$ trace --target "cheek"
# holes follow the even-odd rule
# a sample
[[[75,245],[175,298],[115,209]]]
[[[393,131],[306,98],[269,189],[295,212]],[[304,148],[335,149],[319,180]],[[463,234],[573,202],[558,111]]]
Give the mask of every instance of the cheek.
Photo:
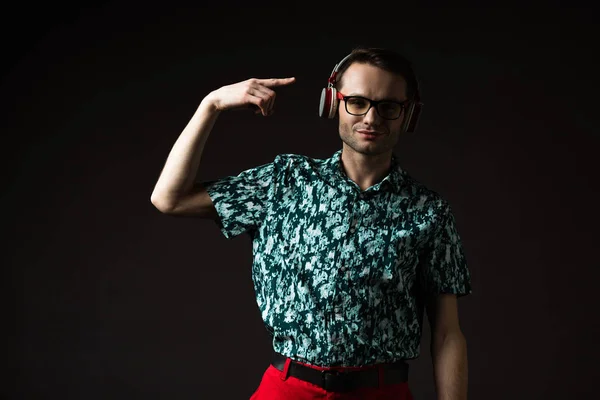
[[[404,118],[402,117],[392,122],[389,126],[391,132],[399,132],[402,126],[403,120]]]
[[[339,114],[339,123],[340,127],[345,126],[343,127],[347,127],[348,131],[351,131],[353,127],[356,123],[360,122],[360,117],[353,116],[348,114],[343,111],[343,112]]]
[[[339,115],[339,126],[340,132],[347,133],[347,132],[351,132],[353,124],[353,122],[349,119],[347,115]]]
[[[339,133],[342,135],[348,135],[350,131],[351,133],[351,128],[346,122],[341,119],[340,118],[339,125]]]

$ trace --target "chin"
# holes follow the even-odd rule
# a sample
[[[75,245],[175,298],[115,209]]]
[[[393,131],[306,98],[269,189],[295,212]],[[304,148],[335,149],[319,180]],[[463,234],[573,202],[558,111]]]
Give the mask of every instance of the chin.
[[[344,141],[345,145],[350,148],[357,153],[372,156],[384,154],[393,148],[384,143],[359,143],[348,141]]]

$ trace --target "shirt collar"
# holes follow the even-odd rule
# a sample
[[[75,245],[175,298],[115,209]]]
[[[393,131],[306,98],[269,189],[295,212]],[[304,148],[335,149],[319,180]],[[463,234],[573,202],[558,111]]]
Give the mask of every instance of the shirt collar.
[[[342,148],[333,154],[330,158],[325,161],[323,174],[325,178],[335,187],[340,187],[343,181],[355,189],[360,191],[359,186],[349,178],[348,178],[343,169],[341,161]],[[370,188],[369,190],[375,191],[384,189],[386,187],[390,186],[395,192],[400,193],[402,185],[406,172],[400,167],[395,154],[392,154],[391,164],[389,173],[381,181]]]

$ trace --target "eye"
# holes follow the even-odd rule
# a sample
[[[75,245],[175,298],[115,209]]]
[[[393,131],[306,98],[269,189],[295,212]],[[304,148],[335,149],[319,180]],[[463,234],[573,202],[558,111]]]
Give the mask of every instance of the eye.
[[[366,100],[361,98],[350,98],[347,100],[349,105],[359,107],[364,107],[368,104]]]
[[[384,103],[380,103],[380,105],[379,106],[382,111],[387,112],[396,112],[400,109],[400,105],[396,104],[397,103],[386,102]]]

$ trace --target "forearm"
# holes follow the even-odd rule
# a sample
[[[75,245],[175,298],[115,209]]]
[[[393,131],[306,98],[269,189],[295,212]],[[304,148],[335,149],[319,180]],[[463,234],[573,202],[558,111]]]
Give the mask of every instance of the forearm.
[[[467,350],[466,340],[461,332],[447,334],[445,337],[440,337],[433,340],[431,346],[431,351],[434,370],[434,377],[437,395],[437,400],[467,400],[467,395],[468,373]]]
[[[194,114],[176,141],[171,150],[158,180],[152,193],[151,200],[155,205],[160,205],[167,208],[173,206],[180,197],[188,193],[192,188],[199,166],[205,144],[219,114],[217,110],[207,97],[202,101]]]

